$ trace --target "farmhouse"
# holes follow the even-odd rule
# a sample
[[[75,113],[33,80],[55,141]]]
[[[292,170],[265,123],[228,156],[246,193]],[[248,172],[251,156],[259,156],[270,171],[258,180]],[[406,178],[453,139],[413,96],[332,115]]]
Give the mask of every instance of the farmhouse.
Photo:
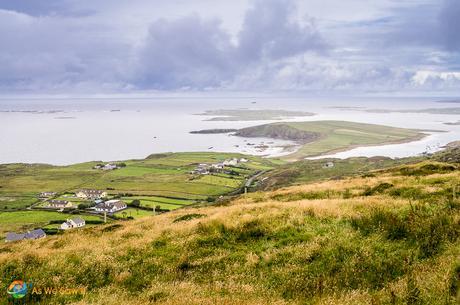
[[[235,158],[229,159],[228,159],[218,163],[211,164],[207,164],[203,163],[198,165],[195,169],[190,172],[191,174],[206,175],[210,174],[212,172],[225,172],[224,170],[226,166],[236,166],[240,163],[244,163],[249,162],[249,161],[250,160],[242,158],[240,159]]]
[[[48,203],[48,207],[50,208],[61,209],[68,208],[72,208],[73,206],[73,204],[71,202],[63,200],[49,200]]]
[[[50,198],[56,196],[56,192],[42,192],[39,194],[39,198],[46,199],[46,198]]]
[[[93,169],[105,170],[105,171],[118,169],[126,166],[127,165],[123,163],[119,164],[112,163],[109,163],[105,164],[98,164],[93,167]]]
[[[85,220],[79,217],[72,219],[67,219],[67,221],[61,224],[60,228],[63,230],[66,230],[75,228],[79,228],[85,226]]]
[[[102,170],[113,170],[118,168],[116,164],[113,164],[109,163],[102,167]]]
[[[210,166],[207,164],[201,163],[203,164],[200,164],[193,170],[189,173],[193,174],[208,175],[210,173],[209,170]]]
[[[96,205],[95,210],[98,212],[102,212],[113,213],[124,209],[128,207],[127,206],[123,201],[119,200],[108,200],[110,201],[103,202]]]
[[[324,164],[323,167],[324,168],[333,168],[334,167],[334,163],[332,162],[328,162]]]
[[[89,189],[83,189],[76,192],[76,196],[79,198],[86,199],[98,199],[103,198],[107,196],[107,194],[105,191]]]
[[[29,231],[25,233],[18,233],[10,232],[6,234],[6,238],[5,241],[8,242],[18,241],[27,239],[32,240],[33,240],[46,237],[46,233],[41,229],[37,229],[35,230]]]
[[[226,159],[223,163],[224,166],[236,166],[239,162],[239,160],[235,158],[227,160]]]

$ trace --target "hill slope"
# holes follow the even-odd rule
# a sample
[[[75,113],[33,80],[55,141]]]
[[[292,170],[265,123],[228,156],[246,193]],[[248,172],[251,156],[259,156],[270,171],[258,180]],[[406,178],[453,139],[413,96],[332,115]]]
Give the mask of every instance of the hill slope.
[[[427,161],[372,173],[374,177],[361,177],[294,186],[271,192],[260,192],[247,195],[221,206],[182,209],[163,215],[70,232],[40,240],[0,245],[0,284],[6,286],[14,279],[33,280],[35,287],[52,286],[87,287],[86,295],[40,295],[35,297],[45,304],[303,304],[454,304],[459,301],[460,271],[460,208],[459,195],[460,173],[456,165]]]

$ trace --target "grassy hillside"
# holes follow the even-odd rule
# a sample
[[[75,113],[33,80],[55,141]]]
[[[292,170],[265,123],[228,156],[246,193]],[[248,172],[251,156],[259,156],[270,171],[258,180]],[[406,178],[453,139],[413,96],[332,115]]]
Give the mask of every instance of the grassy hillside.
[[[360,146],[399,143],[409,142],[423,138],[425,135],[419,131],[413,130],[379,125],[340,121],[313,121],[311,122],[290,122],[276,123],[246,128],[239,131],[237,135],[248,137],[270,137],[280,139],[292,140],[297,142],[302,146],[298,151],[285,157],[285,159],[292,160],[298,160],[306,157],[326,154],[346,150]]]
[[[346,159],[331,159],[305,160],[287,163],[283,164],[268,172],[258,177],[253,186],[256,190],[271,190],[283,187],[302,184],[331,179],[338,180],[348,177],[355,176],[366,176],[370,177],[375,174],[371,171],[392,167],[399,165],[415,163],[427,159],[424,157],[413,157],[397,159],[393,159],[385,157],[373,157],[369,158],[363,157],[355,157]],[[333,163],[333,167],[328,167],[324,166],[329,162]]]
[[[220,206],[181,209],[163,215],[70,232],[40,240],[0,245],[0,285],[7,286],[13,277],[32,280],[36,287],[65,285],[70,288],[87,286],[87,294],[74,296],[52,295],[35,296],[45,304],[273,304],[458,304],[460,280],[460,171],[456,164],[426,161],[375,172],[370,176],[327,181],[293,186],[270,192],[252,193]]]

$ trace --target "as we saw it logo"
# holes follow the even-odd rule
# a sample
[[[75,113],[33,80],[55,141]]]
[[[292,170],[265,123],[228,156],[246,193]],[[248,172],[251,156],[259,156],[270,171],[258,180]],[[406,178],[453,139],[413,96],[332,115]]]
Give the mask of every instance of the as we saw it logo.
[[[19,299],[24,297],[25,296],[26,296],[30,284],[21,280],[14,280],[8,287],[7,292],[12,298]]]

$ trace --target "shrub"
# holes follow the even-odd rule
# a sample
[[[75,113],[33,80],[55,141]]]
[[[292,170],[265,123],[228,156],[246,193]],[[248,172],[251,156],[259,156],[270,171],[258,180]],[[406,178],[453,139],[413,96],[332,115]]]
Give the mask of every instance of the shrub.
[[[102,229],[102,232],[110,232],[120,228],[123,227],[121,224],[115,224],[107,226]]]
[[[271,199],[278,201],[287,202],[292,201],[305,200],[326,199],[337,196],[338,194],[337,192],[331,191],[321,191],[319,192],[304,192],[294,193],[278,194],[271,197]]]
[[[369,215],[351,218],[350,223],[353,228],[360,231],[364,235],[375,233],[382,234],[387,240],[405,240],[410,246],[415,247],[420,258],[428,258],[438,254],[442,248],[444,243],[457,241],[460,235],[460,223],[448,209],[442,209],[434,212],[427,207],[421,206],[414,206],[409,212],[396,214],[396,212],[385,211],[380,209],[374,211]]]
[[[460,299],[460,265],[457,265],[454,269],[451,276],[450,280],[449,291],[450,296],[455,298]]]
[[[380,184],[371,188],[369,187],[363,192],[363,196],[372,196],[376,194],[380,194],[385,192],[388,189],[392,188],[395,185],[388,183],[380,183]]]
[[[141,203],[139,199],[135,199],[131,201],[130,206],[135,207],[139,207]]]
[[[205,217],[207,215],[194,213],[192,214],[188,214],[181,216],[177,218],[173,221],[175,223],[184,221],[188,221],[194,219]]]
[[[425,197],[425,195],[420,189],[411,187],[400,187],[402,188],[397,188],[393,189],[389,192],[391,196],[395,197],[399,197],[401,198],[418,200],[426,198]]]
[[[437,173],[446,173],[451,172],[456,170],[456,167],[452,165],[434,164],[427,164],[420,167],[405,167],[400,169],[400,173],[405,176],[422,176],[431,175]]]

